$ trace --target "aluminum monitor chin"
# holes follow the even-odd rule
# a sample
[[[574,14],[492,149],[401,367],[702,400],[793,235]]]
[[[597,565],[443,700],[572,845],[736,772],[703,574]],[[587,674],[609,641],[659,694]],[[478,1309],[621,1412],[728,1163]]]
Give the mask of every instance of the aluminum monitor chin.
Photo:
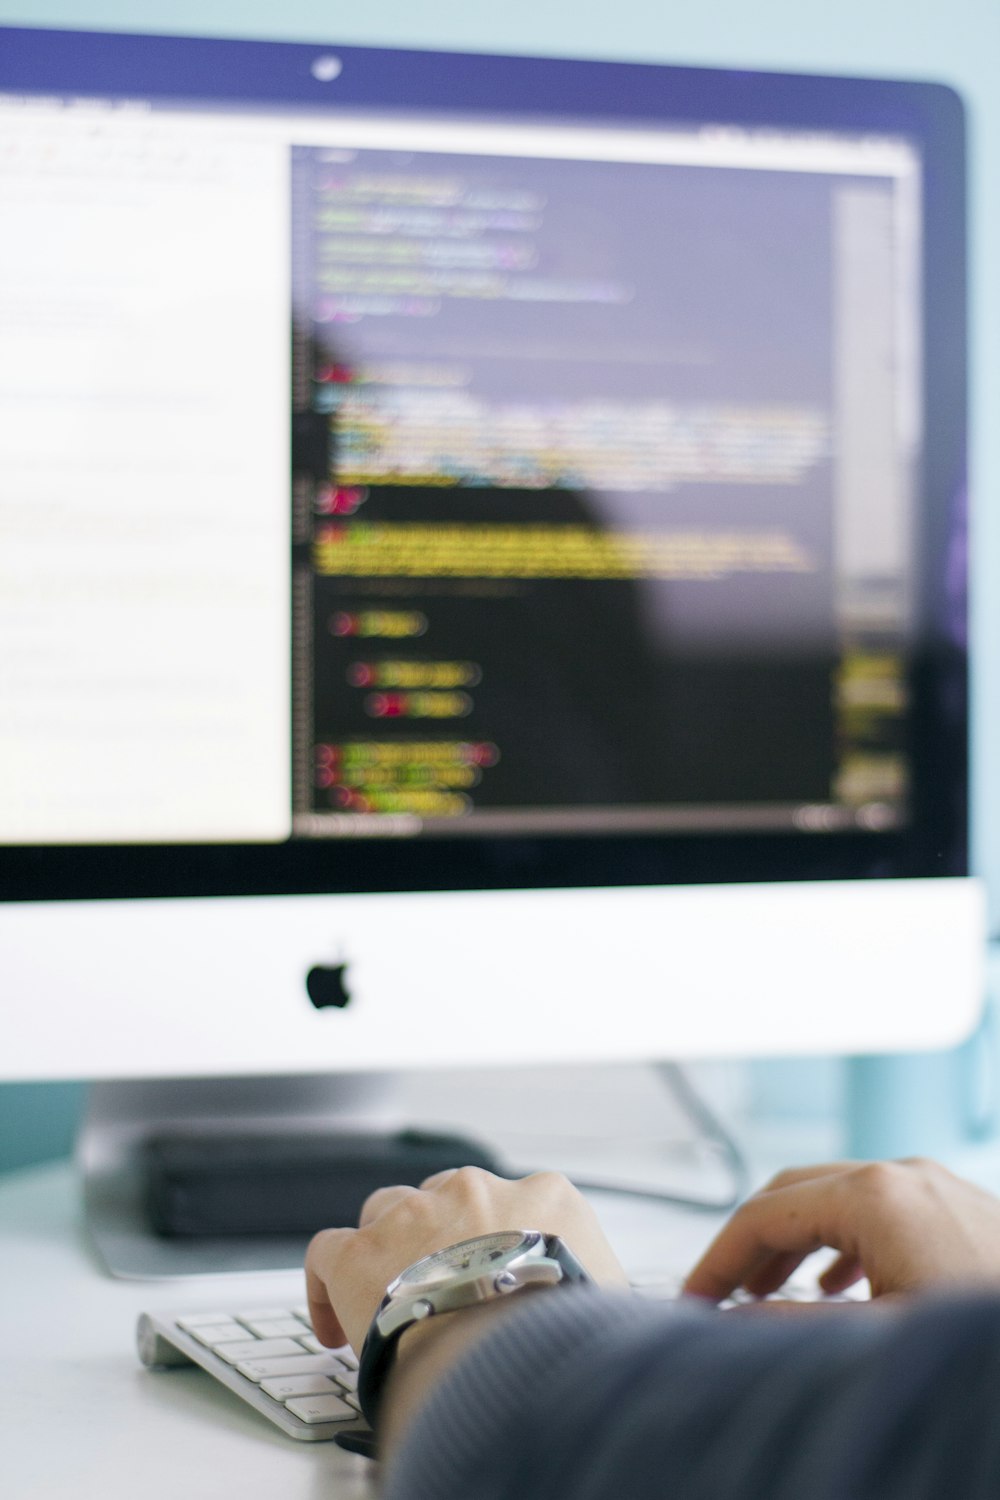
[[[969,1033],[982,1001],[983,907],[966,861],[964,136],[961,103],[943,86],[586,62],[6,29],[0,48],[3,347],[0,351],[0,717],[0,941],[6,1077],[184,1077],[568,1060],[936,1047]]]

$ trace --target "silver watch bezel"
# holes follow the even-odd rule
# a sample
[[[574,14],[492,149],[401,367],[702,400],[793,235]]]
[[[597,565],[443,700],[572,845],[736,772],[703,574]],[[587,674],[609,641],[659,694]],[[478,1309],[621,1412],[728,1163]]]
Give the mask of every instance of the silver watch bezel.
[[[555,1285],[564,1278],[563,1267],[548,1254],[549,1237],[540,1231],[519,1229],[494,1232],[465,1240],[431,1253],[409,1266],[390,1283],[374,1321],[380,1335],[386,1339],[429,1317],[503,1297],[530,1285]],[[517,1242],[499,1256],[486,1272],[470,1270],[465,1273],[458,1264],[453,1274],[443,1280],[438,1277],[422,1283],[416,1275],[422,1266],[438,1262],[443,1254],[450,1254],[460,1261],[464,1252],[507,1234],[517,1234]]]

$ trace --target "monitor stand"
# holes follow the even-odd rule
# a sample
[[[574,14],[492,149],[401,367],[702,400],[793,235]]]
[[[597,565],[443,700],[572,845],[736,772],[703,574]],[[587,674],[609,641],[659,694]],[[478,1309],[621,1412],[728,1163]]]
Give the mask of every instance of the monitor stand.
[[[92,1084],[77,1147],[77,1160],[82,1176],[86,1230],[99,1259],[110,1275],[128,1279],[164,1279],[247,1272],[299,1270],[309,1236],[236,1236],[229,1238],[165,1238],[153,1232],[146,1207],[140,1151],[150,1132],[177,1128],[222,1134],[244,1130],[284,1132],[354,1128],[399,1128],[390,1111],[393,1079],[388,1074],[357,1074],[260,1078],[114,1081]]]
[[[514,1176],[543,1168],[559,1170],[603,1198],[603,1212],[635,1214],[631,1194],[650,1199],[644,1211],[668,1227],[676,1217],[672,1205],[721,1209],[743,1175],[730,1147],[722,1152],[719,1120],[699,1102],[672,1063],[575,1066],[558,1065],[512,1070],[508,1067],[301,1077],[100,1082],[92,1086],[77,1153],[82,1172],[87,1232],[104,1269],[114,1276],[144,1280],[300,1270],[309,1236],[162,1237],[154,1232],[147,1210],[141,1147],[152,1133],[175,1128],[225,1135],[245,1130],[270,1133],[380,1131],[391,1135],[422,1120],[496,1159],[492,1169]]]

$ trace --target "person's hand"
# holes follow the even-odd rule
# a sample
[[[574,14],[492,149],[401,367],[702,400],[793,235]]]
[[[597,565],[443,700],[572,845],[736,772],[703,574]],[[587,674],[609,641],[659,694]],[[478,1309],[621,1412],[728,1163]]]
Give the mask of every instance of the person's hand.
[[[312,1324],[319,1340],[332,1348],[349,1342],[358,1352],[388,1284],[405,1268],[432,1252],[473,1237],[510,1229],[537,1229],[561,1237],[593,1280],[604,1285],[627,1286],[627,1278],[606,1239],[590,1206],[566,1178],[546,1171],[511,1182],[472,1166],[436,1174],[417,1188],[397,1185],[376,1190],[363,1206],[358,1229],[327,1229],[311,1241],[306,1258],[307,1293]],[[430,1320],[407,1331],[399,1342],[394,1370],[380,1408],[383,1450],[391,1445],[436,1378],[518,1298],[488,1303]]]
[[[497,1231],[533,1228],[561,1236],[595,1282],[625,1285],[628,1281],[587,1202],[565,1177],[547,1171],[511,1181],[478,1168],[466,1167],[436,1174],[419,1187],[393,1186],[378,1189],[363,1205],[358,1229],[327,1229],[314,1236],[306,1256],[307,1293],[313,1326],[320,1341],[332,1347],[348,1342],[358,1351],[389,1282],[408,1266],[432,1252],[467,1239]]]
[[[1000,1284],[1000,1200],[957,1177],[935,1162],[918,1159],[894,1162],[838,1163],[783,1171],[736,1211],[687,1278],[684,1291],[718,1302],[740,1287],[759,1297],[775,1292],[809,1254],[825,1247],[839,1252],[818,1282],[823,1292],[837,1294],[867,1276],[874,1297],[946,1286]]]

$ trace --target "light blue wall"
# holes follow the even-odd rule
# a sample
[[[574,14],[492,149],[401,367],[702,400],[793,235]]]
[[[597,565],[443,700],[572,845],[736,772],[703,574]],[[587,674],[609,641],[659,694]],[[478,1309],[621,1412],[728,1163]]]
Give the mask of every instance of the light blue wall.
[[[994,930],[1000,929],[1000,772],[1000,540],[1000,210],[1000,2],[993,0],[839,0],[836,6],[805,0],[613,0],[599,5],[585,0],[478,0],[327,0],[0,0],[0,24],[77,27],[542,54],[939,79],[960,90],[969,107],[972,143],[972,451],[973,541],[974,859],[990,885]],[[0,1169],[66,1151],[80,1104],[80,1089],[66,1084],[0,1087]],[[802,1108],[808,1099],[832,1109],[841,1095],[834,1064],[786,1062],[753,1066],[753,1096],[761,1108]],[[927,1066],[912,1073],[894,1071],[897,1088],[927,1088]]]

